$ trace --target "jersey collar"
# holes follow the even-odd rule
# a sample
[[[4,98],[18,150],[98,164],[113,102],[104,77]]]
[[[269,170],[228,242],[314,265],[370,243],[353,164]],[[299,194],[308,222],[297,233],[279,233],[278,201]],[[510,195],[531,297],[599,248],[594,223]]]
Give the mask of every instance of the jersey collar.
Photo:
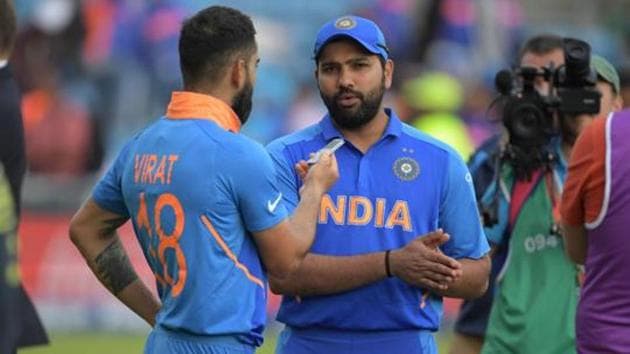
[[[385,112],[389,117],[390,119],[381,139],[390,136],[395,137],[399,137],[402,132],[402,123],[399,118],[393,110],[389,108],[385,108]],[[320,125],[324,139],[328,141],[334,138],[343,137],[341,133],[334,125],[332,119],[328,113],[321,121]]]
[[[172,92],[171,100],[168,106],[166,116],[170,119],[204,119],[212,121],[224,129],[237,133],[240,131],[241,123],[238,117],[231,107],[223,101],[212,96],[203,94],[185,91]]]

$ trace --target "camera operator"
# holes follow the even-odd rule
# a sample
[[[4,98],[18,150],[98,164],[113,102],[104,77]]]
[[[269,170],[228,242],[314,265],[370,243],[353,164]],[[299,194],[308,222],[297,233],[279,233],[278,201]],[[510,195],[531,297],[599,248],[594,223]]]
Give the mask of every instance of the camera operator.
[[[565,159],[581,125],[573,123],[586,118],[577,119],[572,111],[566,114],[545,114],[544,129],[533,134],[526,132],[518,140],[523,123],[508,116],[502,117],[508,131],[517,129],[517,133],[488,141],[472,158],[470,162],[481,204],[488,211],[492,211],[485,232],[494,245],[493,274],[498,277],[497,290],[490,290],[482,300],[465,303],[456,325],[456,338],[453,353],[477,353],[483,343],[485,326],[491,306],[493,306],[483,352],[570,352],[574,351],[573,316],[577,299],[577,268],[566,259],[556,225],[558,200],[566,168]],[[563,38],[547,35],[530,38],[521,52],[521,67],[551,67],[545,72],[556,74],[556,68],[564,63]],[[552,96],[550,86],[556,80],[550,75],[537,75],[532,78],[529,70],[522,70],[521,76],[529,75],[531,101],[547,108],[557,106],[550,101],[541,101],[532,94],[534,89],[544,95]],[[605,89],[605,82],[610,82],[610,75],[593,61],[593,69],[599,73],[599,89]],[[570,111],[573,91],[562,88],[564,101],[559,105]],[[613,106],[603,92],[602,112]],[[587,92],[590,96],[596,90],[591,86]],[[497,295],[496,300],[492,305],[493,295]]]
[[[454,328],[455,332],[451,350],[451,354],[475,354],[481,351],[491,308],[496,276],[502,265],[507,251],[506,247],[498,247],[493,248],[492,270],[488,290],[483,296],[477,299],[464,301],[461,307]],[[469,159],[468,166],[473,178],[476,194],[479,199],[494,181],[497,158],[501,151],[501,147],[507,140],[507,134],[494,136],[483,143]],[[519,66],[540,68],[552,64],[556,66],[564,64],[563,42],[562,37],[551,34],[543,34],[532,37],[526,41],[519,51]],[[543,80],[536,80],[535,87],[542,92],[548,91],[549,83]]]

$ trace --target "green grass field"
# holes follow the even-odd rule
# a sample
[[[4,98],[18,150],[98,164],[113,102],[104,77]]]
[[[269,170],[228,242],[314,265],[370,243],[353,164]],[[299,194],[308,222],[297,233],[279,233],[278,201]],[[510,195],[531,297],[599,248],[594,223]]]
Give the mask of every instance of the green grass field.
[[[93,332],[87,332],[85,333],[78,333],[64,334],[60,333],[51,335],[51,345],[42,347],[35,347],[18,351],[18,354],[101,354],[122,353],[127,354],[142,353],[145,337],[141,335],[135,335],[113,334]],[[270,335],[265,340],[264,345],[256,352],[259,354],[273,354],[276,343],[276,335]],[[448,352],[448,335],[440,335],[438,338],[438,345],[440,349],[440,353],[445,354]]]

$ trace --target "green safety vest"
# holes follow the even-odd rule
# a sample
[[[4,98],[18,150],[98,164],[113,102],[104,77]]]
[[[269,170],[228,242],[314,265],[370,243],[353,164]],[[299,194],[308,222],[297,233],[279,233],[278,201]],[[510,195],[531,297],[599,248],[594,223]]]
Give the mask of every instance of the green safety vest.
[[[553,222],[552,205],[544,178],[542,177],[522,206],[509,238],[508,255],[503,269],[497,279],[497,288],[489,320],[482,353],[486,354],[493,353],[556,354],[575,353],[575,317],[579,294],[578,273],[576,265],[571,262],[566,255],[561,237],[550,233]],[[509,169],[504,175],[511,176]],[[507,187],[511,190],[512,180]]]

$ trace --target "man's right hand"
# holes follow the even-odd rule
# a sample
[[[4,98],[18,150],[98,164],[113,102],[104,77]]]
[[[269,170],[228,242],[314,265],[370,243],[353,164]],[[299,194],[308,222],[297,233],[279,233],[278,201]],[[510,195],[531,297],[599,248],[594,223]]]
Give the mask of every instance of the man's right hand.
[[[416,238],[402,248],[395,250],[390,253],[390,267],[393,275],[411,285],[435,291],[445,291],[453,281],[462,275],[461,264],[456,260],[443,254],[439,249],[441,245],[448,241],[449,236],[440,229]]]
[[[289,276],[298,269],[306,254],[312,245],[316,231],[317,218],[321,203],[322,196],[332,187],[339,177],[337,162],[334,155],[329,151],[322,154],[318,162],[308,167],[305,161],[301,161],[294,167],[304,181],[300,191],[300,201],[289,220],[284,221],[271,228],[253,233],[260,254],[270,276],[279,281]]]
[[[339,174],[337,162],[335,155],[329,151],[324,151],[316,164],[309,166],[306,161],[302,160],[295,167],[297,172],[303,180],[303,188],[310,187],[323,194],[329,190],[339,178]]]

